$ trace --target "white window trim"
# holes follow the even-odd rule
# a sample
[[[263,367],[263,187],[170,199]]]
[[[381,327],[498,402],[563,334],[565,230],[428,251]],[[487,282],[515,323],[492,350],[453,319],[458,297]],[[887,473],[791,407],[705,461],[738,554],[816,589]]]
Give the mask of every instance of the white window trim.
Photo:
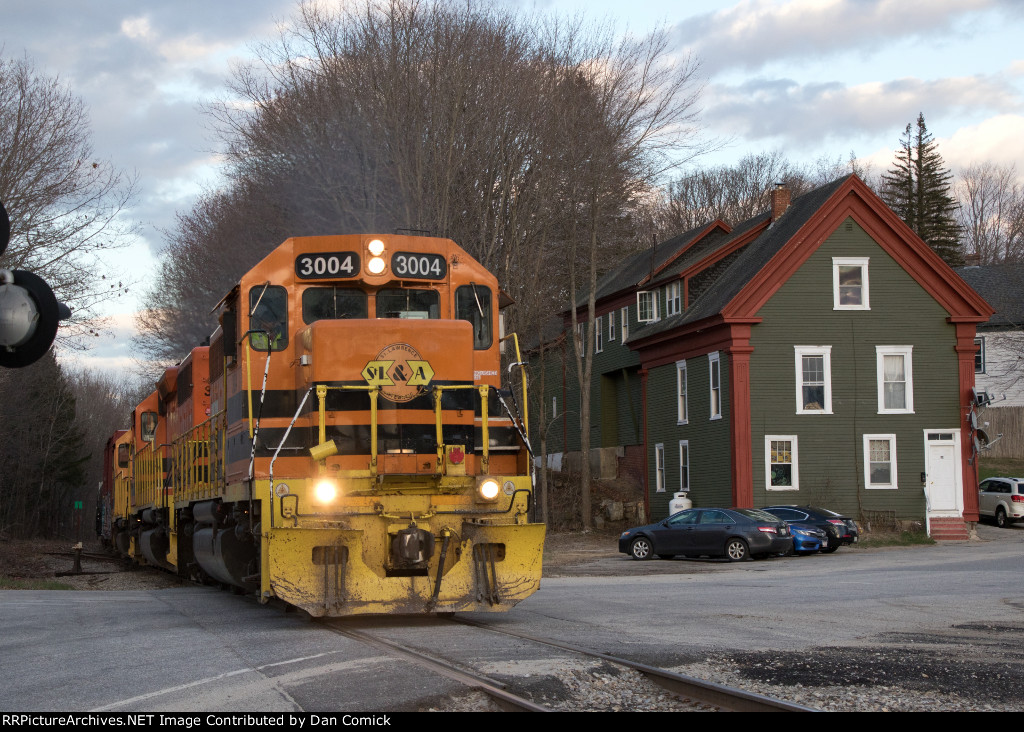
[[[898,489],[897,480],[898,475],[897,466],[896,434],[863,434],[864,485],[866,489],[877,490],[894,490]],[[870,480],[870,440],[887,440],[890,444],[891,484],[872,484]]]
[[[595,353],[599,353],[603,352],[603,340],[604,336],[603,329],[603,316],[597,316],[595,324]]]
[[[715,351],[708,354],[709,372],[709,402],[710,420],[717,420],[722,418],[722,414],[723,408],[721,396],[721,378],[720,357],[719,352]],[[713,385],[714,383],[713,376],[717,366],[718,376],[717,401],[719,410],[717,414],[714,411],[715,401],[714,397],[716,389]]]
[[[683,425],[688,424],[688,408],[689,404],[688,395],[687,371],[686,360],[676,361],[677,373],[677,425]],[[686,399],[682,398],[685,393]]]
[[[834,310],[870,310],[869,293],[869,257],[833,257],[833,282]],[[862,266],[862,304],[848,305],[840,304],[839,275],[839,266]]]
[[[798,439],[796,435],[765,435],[765,487],[767,491],[799,491],[799,484]],[[771,441],[787,441],[791,443],[792,486],[771,486]]]
[[[615,325],[616,319],[614,310],[608,314],[608,341],[610,342],[616,340],[616,330]]]
[[[913,346],[876,346],[877,382],[877,401],[879,414],[914,414],[913,385],[913,369],[912,354]],[[886,409],[884,403],[884,359],[885,355],[902,355],[904,359],[904,368],[906,376],[906,403],[904,408],[894,409]]]
[[[976,361],[975,372],[977,374],[986,374],[985,343],[985,337],[976,337],[974,340],[975,344],[979,349],[978,355],[980,355],[980,371],[977,367],[977,363]]]
[[[679,440],[680,469],[680,492],[690,492],[689,479],[690,472],[689,467],[689,440]],[[686,476],[686,483],[684,486],[684,476]]]
[[[796,414],[833,414],[832,405],[831,376],[831,365],[830,361],[831,345],[826,346],[794,346],[795,356],[796,402]],[[823,410],[812,410],[804,408],[803,399],[803,375],[802,360],[803,356],[824,356],[824,398],[825,402]]]
[[[659,290],[650,290],[646,291],[637,291],[637,304],[638,322],[644,323],[653,322],[657,322],[660,318],[660,310],[659,305],[660,301]],[[643,310],[641,303],[645,296],[649,296],[651,317],[649,318],[641,318]]]
[[[621,340],[624,344],[628,338],[629,328],[629,311],[628,305],[621,308]]]
[[[666,492],[664,443],[659,443],[655,445],[655,462],[656,492]]]
[[[669,316],[681,313],[681,287],[679,282],[673,282],[666,286],[666,315]]]

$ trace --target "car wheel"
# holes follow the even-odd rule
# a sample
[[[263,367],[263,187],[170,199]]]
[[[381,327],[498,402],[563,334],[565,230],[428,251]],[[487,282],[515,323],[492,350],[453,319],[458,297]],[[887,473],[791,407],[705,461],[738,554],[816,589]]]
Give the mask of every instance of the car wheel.
[[[725,548],[726,557],[731,561],[746,561],[749,557],[749,551],[746,542],[741,539],[735,538],[727,541]]]
[[[836,552],[840,546],[837,544],[833,545],[828,546],[830,547],[820,549],[820,553],[830,554]]]
[[[649,540],[644,537],[639,537],[632,542],[630,549],[633,558],[639,560],[646,560],[650,558],[652,552],[652,548]]]
[[[1007,527],[1009,523],[1007,519],[1007,515],[1005,511],[1002,507],[999,507],[996,512],[995,520],[996,524],[999,528],[1003,528]]]
[[[676,555],[674,554],[658,554],[659,559],[668,560],[669,560],[673,559]]]

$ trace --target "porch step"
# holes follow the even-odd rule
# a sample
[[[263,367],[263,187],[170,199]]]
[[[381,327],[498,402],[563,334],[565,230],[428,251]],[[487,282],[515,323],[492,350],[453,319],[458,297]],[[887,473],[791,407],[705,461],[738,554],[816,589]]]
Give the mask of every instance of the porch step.
[[[930,519],[930,537],[937,541],[967,541],[969,537],[968,529],[965,521],[960,517],[935,517]]]

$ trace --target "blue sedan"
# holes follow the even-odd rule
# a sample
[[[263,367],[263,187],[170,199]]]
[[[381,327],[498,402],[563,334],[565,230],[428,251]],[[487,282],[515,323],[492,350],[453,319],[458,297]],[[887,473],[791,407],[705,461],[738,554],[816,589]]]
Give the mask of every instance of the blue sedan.
[[[793,539],[788,525],[776,517],[759,510],[736,508],[693,508],[677,513],[662,521],[627,530],[619,537],[619,551],[639,560],[649,559],[653,555],[663,558],[671,558],[680,554],[687,557],[710,556],[723,556],[732,561],[742,561],[754,556],[789,553],[793,547]]]

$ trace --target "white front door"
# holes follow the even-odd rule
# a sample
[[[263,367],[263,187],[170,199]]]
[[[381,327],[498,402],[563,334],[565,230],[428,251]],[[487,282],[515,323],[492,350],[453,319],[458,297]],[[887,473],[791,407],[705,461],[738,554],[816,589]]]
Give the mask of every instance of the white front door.
[[[955,431],[925,431],[926,461],[925,470],[926,474],[925,489],[928,501],[930,515],[962,515],[961,476],[961,467],[959,459],[959,433]]]

